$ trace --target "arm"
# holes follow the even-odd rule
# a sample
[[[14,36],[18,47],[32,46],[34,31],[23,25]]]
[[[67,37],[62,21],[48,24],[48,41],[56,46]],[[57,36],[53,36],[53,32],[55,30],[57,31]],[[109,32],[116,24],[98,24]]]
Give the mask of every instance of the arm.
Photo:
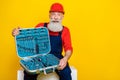
[[[69,28],[64,27],[64,29],[62,33],[62,38],[63,46],[65,53],[64,57],[60,60],[59,66],[58,69],[61,70],[65,68],[67,64],[67,63],[70,58],[72,54],[73,49],[72,48],[71,38],[70,33],[68,29]]]
[[[64,59],[66,59],[67,63],[72,54],[72,51],[71,50],[67,50],[65,53]]]

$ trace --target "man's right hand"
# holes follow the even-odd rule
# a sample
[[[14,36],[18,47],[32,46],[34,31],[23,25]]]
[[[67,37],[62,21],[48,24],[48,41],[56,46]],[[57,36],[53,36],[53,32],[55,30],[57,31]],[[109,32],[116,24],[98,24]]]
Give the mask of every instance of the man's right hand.
[[[17,36],[19,33],[20,27],[16,28],[14,28],[12,32],[12,36]]]

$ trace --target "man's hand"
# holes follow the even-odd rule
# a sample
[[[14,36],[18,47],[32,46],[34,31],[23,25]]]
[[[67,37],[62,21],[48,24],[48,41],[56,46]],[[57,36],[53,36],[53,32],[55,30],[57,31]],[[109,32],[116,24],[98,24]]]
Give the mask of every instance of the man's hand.
[[[16,28],[14,28],[12,32],[13,37],[14,36],[17,36],[19,33],[20,27]]]
[[[65,53],[65,55],[61,60],[60,58],[60,62],[58,66],[58,70],[63,70],[66,66],[68,61],[72,54],[72,51],[71,50],[67,50]]]
[[[62,70],[66,67],[68,59],[67,61],[67,57],[66,59],[65,57],[61,59],[59,65],[58,66],[58,70]]]

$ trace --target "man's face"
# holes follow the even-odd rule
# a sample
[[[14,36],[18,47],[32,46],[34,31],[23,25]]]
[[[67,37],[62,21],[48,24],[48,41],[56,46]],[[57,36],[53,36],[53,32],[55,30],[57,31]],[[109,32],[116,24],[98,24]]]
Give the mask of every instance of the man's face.
[[[49,30],[54,32],[58,32],[62,31],[63,27],[62,25],[63,13],[59,12],[50,12],[49,16],[50,18],[50,23],[48,24],[48,28]]]
[[[57,22],[62,21],[63,17],[64,17],[63,13],[59,12],[50,12],[49,16],[50,18],[50,20],[54,21],[52,22]]]

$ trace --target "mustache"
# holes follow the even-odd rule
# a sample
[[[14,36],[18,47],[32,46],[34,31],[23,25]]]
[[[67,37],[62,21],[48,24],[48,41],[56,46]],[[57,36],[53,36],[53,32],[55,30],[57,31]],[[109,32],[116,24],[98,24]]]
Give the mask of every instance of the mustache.
[[[59,23],[59,21],[53,21],[51,22],[58,23]]]
[[[50,22],[55,23],[60,23],[62,21],[60,20],[55,20],[51,19]]]

